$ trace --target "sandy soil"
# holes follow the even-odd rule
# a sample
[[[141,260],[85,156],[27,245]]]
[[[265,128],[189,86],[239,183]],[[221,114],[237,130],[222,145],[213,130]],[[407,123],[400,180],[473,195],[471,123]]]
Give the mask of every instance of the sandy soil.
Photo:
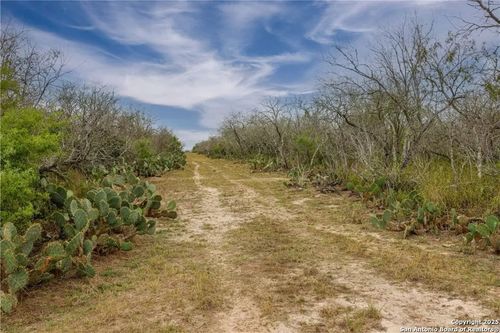
[[[443,293],[427,290],[414,284],[389,281],[360,261],[339,265],[333,262],[324,262],[314,268],[333,275],[336,284],[347,287],[348,293],[327,301],[309,302],[307,310],[302,309],[300,313],[290,313],[286,322],[267,322],[261,318],[259,309],[249,296],[242,295],[238,281],[230,280],[225,281],[231,289],[231,301],[228,310],[220,313],[212,329],[216,332],[291,332],[300,331],[303,324],[313,324],[320,319],[319,311],[329,306],[346,306],[354,308],[363,308],[371,304],[381,311],[383,329],[373,331],[390,332],[399,332],[402,326],[448,326],[453,318],[480,318],[490,313],[477,302],[450,297]],[[223,247],[224,239],[229,231],[261,215],[284,221],[290,220],[294,213],[279,205],[275,198],[262,196],[249,186],[242,184],[249,178],[234,178],[210,165],[214,176],[223,178],[232,186],[231,190],[238,194],[232,198],[232,205],[246,205],[249,209],[236,213],[231,209],[231,205],[224,205],[221,198],[225,195],[224,191],[228,191],[227,187],[219,188],[204,185],[207,176],[200,175],[200,164],[195,162],[193,179],[201,194],[200,209],[190,212],[183,209],[183,218],[187,220],[187,233],[181,237],[200,237],[207,241],[213,257],[223,268],[229,278],[237,267],[231,267]],[[292,205],[301,205],[313,198],[303,198],[292,201]],[[208,230],[204,228],[207,224],[212,227]],[[259,177],[256,181],[267,181]]]

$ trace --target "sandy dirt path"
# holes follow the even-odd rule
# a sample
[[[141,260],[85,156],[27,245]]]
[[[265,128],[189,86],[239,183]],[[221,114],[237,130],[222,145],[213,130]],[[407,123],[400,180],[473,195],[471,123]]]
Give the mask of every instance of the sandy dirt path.
[[[409,283],[401,283],[388,280],[366,265],[360,260],[350,260],[346,263],[313,260],[310,268],[332,275],[331,283],[336,284],[346,290],[345,294],[337,293],[335,297],[322,299],[320,301],[308,300],[298,313],[290,311],[283,321],[273,322],[262,318],[259,308],[251,298],[241,292],[241,282],[234,273],[239,267],[232,267],[228,258],[231,254],[227,253],[223,246],[230,231],[257,218],[262,217],[275,220],[286,227],[295,216],[292,211],[280,205],[275,198],[260,193],[247,184],[253,181],[264,182],[283,181],[279,178],[271,178],[255,177],[253,173],[233,175],[219,168],[210,160],[203,158],[193,162],[194,166],[193,180],[201,194],[200,209],[193,212],[184,211],[186,222],[186,233],[180,237],[200,237],[208,242],[211,256],[222,268],[223,274],[227,278],[226,285],[232,290],[229,305],[230,310],[220,313],[211,329],[215,332],[295,332],[307,330],[307,327],[321,327],[321,312],[331,307],[346,307],[353,311],[371,306],[380,310],[380,326],[369,330],[375,332],[400,332],[400,327],[427,326],[450,326],[451,320],[462,318],[481,318],[491,313],[475,301],[462,299],[443,293],[427,290],[421,286]],[[280,282],[258,277],[258,269],[251,282],[256,286],[266,286],[271,289],[273,285]],[[298,199],[291,204],[300,205],[307,199]],[[299,236],[306,238],[315,236],[305,232]],[[233,209],[242,205],[246,209]],[[217,187],[218,182],[223,186]]]

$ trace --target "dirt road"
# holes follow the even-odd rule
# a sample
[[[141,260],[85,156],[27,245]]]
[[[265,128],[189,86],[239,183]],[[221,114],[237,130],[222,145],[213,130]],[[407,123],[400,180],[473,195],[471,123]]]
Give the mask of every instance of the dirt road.
[[[366,222],[368,211],[363,203],[347,194],[319,194],[312,189],[299,191],[284,187],[285,175],[277,173],[252,173],[245,165],[189,154],[187,168],[153,180],[164,197],[174,198],[178,201],[179,221],[160,221],[157,235],[141,237],[133,251],[101,259],[96,263],[98,276],[88,281],[76,280],[55,282],[29,292],[14,314],[4,320],[3,329],[9,332],[255,332],[400,332],[401,327],[426,326],[450,326],[451,319],[488,318],[498,317],[500,293],[500,266],[497,258],[462,255],[453,245],[444,247],[435,239],[403,240],[399,234],[376,230]]]

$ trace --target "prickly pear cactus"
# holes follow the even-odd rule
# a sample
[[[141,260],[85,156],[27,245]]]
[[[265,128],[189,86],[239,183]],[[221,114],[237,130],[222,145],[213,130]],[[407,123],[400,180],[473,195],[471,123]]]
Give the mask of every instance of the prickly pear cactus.
[[[371,223],[375,226],[381,229],[385,229],[392,218],[392,212],[389,210],[385,210],[383,214],[379,217],[374,215],[374,216],[371,217]]]
[[[0,295],[2,312],[11,312],[17,304],[17,293],[28,285],[41,282],[54,277],[76,274],[90,277],[96,275],[92,263],[92,253],[104,254],[116,250],[129,251],[133,249],[132,238],[137,234],[155,234],[156,220],[146,218],[163,216],[173,218],[177,217],[175,201],[169,201],[162,211],[162,197],[157,193],[154,185],[146,181],[142,181],[130,172],[124,175],[107,175],[101,183],[102,188],[90,190],[84,198],[78,198],[69,190],[53,184],[45,185],[51,200],[57,209],[47,218],[51,229],[44,231],[45,243],[36,245],[36,253],[32,253],[36,243],[41,240],[42,228],[38,223],[32,224],[24,234],[19,234],[17,228],[11,223],[6,223],[0,231],[1,286]]]
[[[42,229],[39,223],[32,224],[25,233],[24,235],[19,234],[15,225],[9,222],[4,225],[1,233],[0,248],[1,270],[1,283],[2,289],[0,299],[2,312],[11,312],[17,303],[16,293],[26,287],[29,281],[29,275],[28,266],[29,262],[28,258],[36,242],[40,239]]]

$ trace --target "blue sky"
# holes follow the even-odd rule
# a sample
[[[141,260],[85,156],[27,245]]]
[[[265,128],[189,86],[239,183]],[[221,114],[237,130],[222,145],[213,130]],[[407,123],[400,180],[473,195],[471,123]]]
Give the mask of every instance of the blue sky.
[[[266,98],[310,94],[318,88],[318,78],[328,72],[328,67],[323,60],[335,44],[350,44],[365,52],[381,30],[396,27],[407,17],[417,16],[422,22],[434,22],[436,34],[444,34],[455,25],[460,24],[457,17],[470,18],[478,14],[462,1],[354,1],[332,2],[310,1],[179,1],[175,2],[125,1],[1,1],[2,21],[8,20],[27,29],[33,40],[42,47],[53,47],[62,50],[70,73],[69,78],[75,81],[102,84],[114,89],[123,102],[143,109],[152,116],[156,123],[171,128],[181,139],[187,148],[214,133],[225,115],[235,111],[244,112],[250,111]]]

